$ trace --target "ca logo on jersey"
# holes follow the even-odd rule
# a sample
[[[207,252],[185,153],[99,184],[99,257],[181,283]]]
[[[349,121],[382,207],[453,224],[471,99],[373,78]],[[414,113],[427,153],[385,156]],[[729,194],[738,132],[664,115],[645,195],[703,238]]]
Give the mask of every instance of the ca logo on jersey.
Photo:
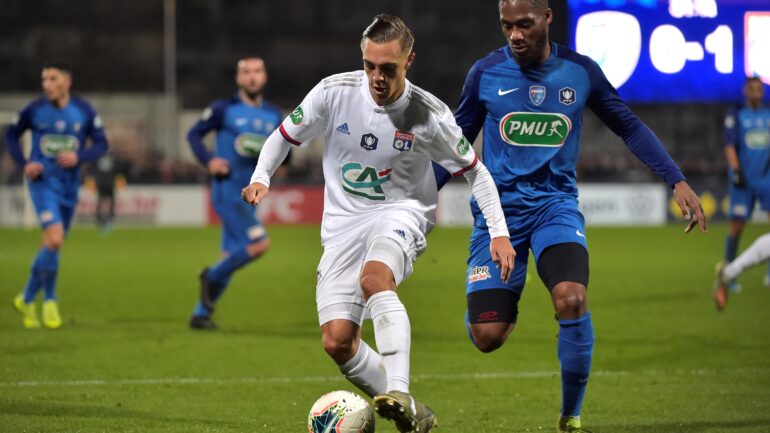
[[[568,116],[560,113],[510,112],[500,120],[500,136],[507,143],[518,146],[557,147],[562,146],[571,130],[571,122]]]
[[[40,138],[40,149],[44,156],[51,158],[56,156],[58,153],[66,151],[76,151],[79,147],[79,140],[74,136],[70,135],[46,134]]]
[[[298,106],[289,116],[293,124],[299,126],[304,122],[304,112],[301,106]]]
[[[341,173],[343,182],[343,189],[347,192],[354,195],[366,198],[371,200],[384,201],[386,197],[382,186],[385,182],[389,181],[392,168],[381,170],[368,166],[364,167],[359,162],[350,162],[343,165]]]
[[[266,137],[262,135],[251,133],[240,133],[235,141],[234,146],[237,153],[242,156],[252,158],[257,158],[266,140]]]

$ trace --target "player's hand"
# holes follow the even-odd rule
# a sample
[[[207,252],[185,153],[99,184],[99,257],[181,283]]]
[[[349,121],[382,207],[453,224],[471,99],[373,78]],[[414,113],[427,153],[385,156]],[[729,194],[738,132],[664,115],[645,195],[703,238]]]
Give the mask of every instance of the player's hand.
[[[734,186],[737,187],[741,187],[741,188],[746,186],[746,182],[745,177],[740,169],[737,169],[732,171],[731,181]]]
[[[35,180],[41,175],[44,170],[44,166],[38,162],[27,162],[24,167],[24,176],[31,180]]]
[[[707,224],[706,220],[699,197],[695,193],[685,181],[679,181],[674,186],[674,199],[680,208],[683,217],[690,220],[684,232],[689,233],[696,225],[700,225],[700,230],[703,234],[707,232]]]
[[[60,166],[64,168],[73,168],[78,164],[79,160],[77,153],[73,151],[63,151],[58,153],[56,157],[57,163]]]
[[[508,237],[504,236],[500,236],[492,239],[490,245],[490,251],[492,260],[497,264],[497,267],[501,269],[501,280],[507,283],[508,280],[514,268],[514,260],[516,253],[512,246]]]
[[[253,206],[255,206],[261,202],[268,193],[268,187],[265,185],[258,182],[255,182],[242,189],[241,198],[247,203]]]
[[[230,173],[230,169],[228,161],[222,158],[213,157],[208,163],[207,168],[210,175],[218,179],[223,179],[228,177]]]

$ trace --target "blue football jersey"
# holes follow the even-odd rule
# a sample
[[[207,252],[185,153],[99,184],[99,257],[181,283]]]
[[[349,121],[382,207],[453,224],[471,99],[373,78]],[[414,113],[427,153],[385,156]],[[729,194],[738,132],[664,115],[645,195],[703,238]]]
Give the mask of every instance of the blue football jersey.
[[[80,162],[96,160],[107,151],[107,143],[101,120],[89,103],[73,94],[65,107],[59,108],[43,97],[32,102],[20,112],[18,117],[6,132],[6,141],[13,159],[22,167],[28,162],[23,154],[19,140],[24,131],[28,130],[32,132],[31,152],[29,160],[43,164],[44,170],[40,180],[44,186],[54,190],[62,201],[70,205],[75,204],[80,183],[78,166],[66,169],[59,166],[56,162],[56,156],[62,151],[76,151]],[[86,141],[89,137],[92,142],[90,146],[86,146]]]
[[[230,177],[225,181],[239,191],[249,183],[260,152],[265,141],[272,131],[279,126],[283,119],[280,110],[268,102],[263,102],[261,106],[255,107],[245,104],[237,95],[231,99],[216,101],[205,110],[201,118],[188,133],[188,140],[196,156],[201,163],[205,165],[214,156],[228,160],[230,168]],[[202,141],[204,136],[213,129],[217,131],[214,154],[209,153]]]
[[[576,177],[583,109],[588,105],[613,132],[623,138],[627,147],[670,185],[685,178],[657,138],[622,101],[597,64],[590,59],[563,46],[551,43],[551,55],[542,65],[522,70],[507,46],[495,50],[474,64],[467,75],[456,116],[457,121],[466,137],[473,142],[483,126],[483,161],[495,180],[506,215],[521,214],[559,199],[577,199]],[[475,215],[479,212],[474,200],[472,206]]]
[[[742,171],[749,184],[761,180],[770,180],[770,109],[763,107],[756,110],[748,107],[744,107],[730,112],[725,120],[726,145],[731,145],[735,147]]]

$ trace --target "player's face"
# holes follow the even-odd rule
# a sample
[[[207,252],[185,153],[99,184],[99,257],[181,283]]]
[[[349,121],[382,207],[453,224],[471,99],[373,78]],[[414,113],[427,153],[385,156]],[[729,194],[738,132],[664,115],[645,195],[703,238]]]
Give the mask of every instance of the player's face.
[[[267,81],[267,72],[263,60],[256,58],[242,59],[238,64],[236,79],[237,86],[244,91],[249,97],[254,98],[262,93],[263,88]]]
[[[761,105],[762,99],[764,95],[764,87],[761,81],[757,80],[750,80],[745,83],[744,89],[744,94],[746,98],[748,105],[752,107],[757,108]]]
[[[546,60],[550,52],[548,46],[548,27],[552,20],[552,13],[550,8],[535,7],[530,0],[507,0],[500,5],[500,20],[502,31],[510,47],[517,62],[521,67],[531,67],[539,65]]]
[[[370,92],[375,102],[382,107],[395,101],[404,92],[406,71],[410,68],[416,54],[412,52],[408,53],[402,51],[399,40],[394,40],[383,43],[378,43],[365,38],[362,47],[364,69],[368,78]]]
[[[42,73],[42,88],[47,98],[53,102],[62,101],[68,97],[71,84],[71,78],[70,74],[57,68],[45,68]]]

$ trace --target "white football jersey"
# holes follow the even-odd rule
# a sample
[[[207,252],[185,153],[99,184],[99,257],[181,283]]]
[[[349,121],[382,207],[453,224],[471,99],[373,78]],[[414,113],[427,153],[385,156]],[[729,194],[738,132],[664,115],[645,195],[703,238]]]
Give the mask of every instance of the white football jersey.
[[[302,102],[282,123],[279,129],[285,139],[295,145],[306,143],[315,137],[324,136],[323,172],[325,179],[324,211],[321,235],[324,244],[351,231],[352,227],[372,222],[384,210],[407,210],[420,220],[423,233],[429,232],[435,224],[435,212],[438,194],[431,161],[436,162],[457,176],[477,164],[477,158],[472,147],[464,137],[448,107],[434,96],[407,81],[402,95],[389,106],[378,106],[371,97],[366,73],[362,70],[327,77],[311,90]]]

